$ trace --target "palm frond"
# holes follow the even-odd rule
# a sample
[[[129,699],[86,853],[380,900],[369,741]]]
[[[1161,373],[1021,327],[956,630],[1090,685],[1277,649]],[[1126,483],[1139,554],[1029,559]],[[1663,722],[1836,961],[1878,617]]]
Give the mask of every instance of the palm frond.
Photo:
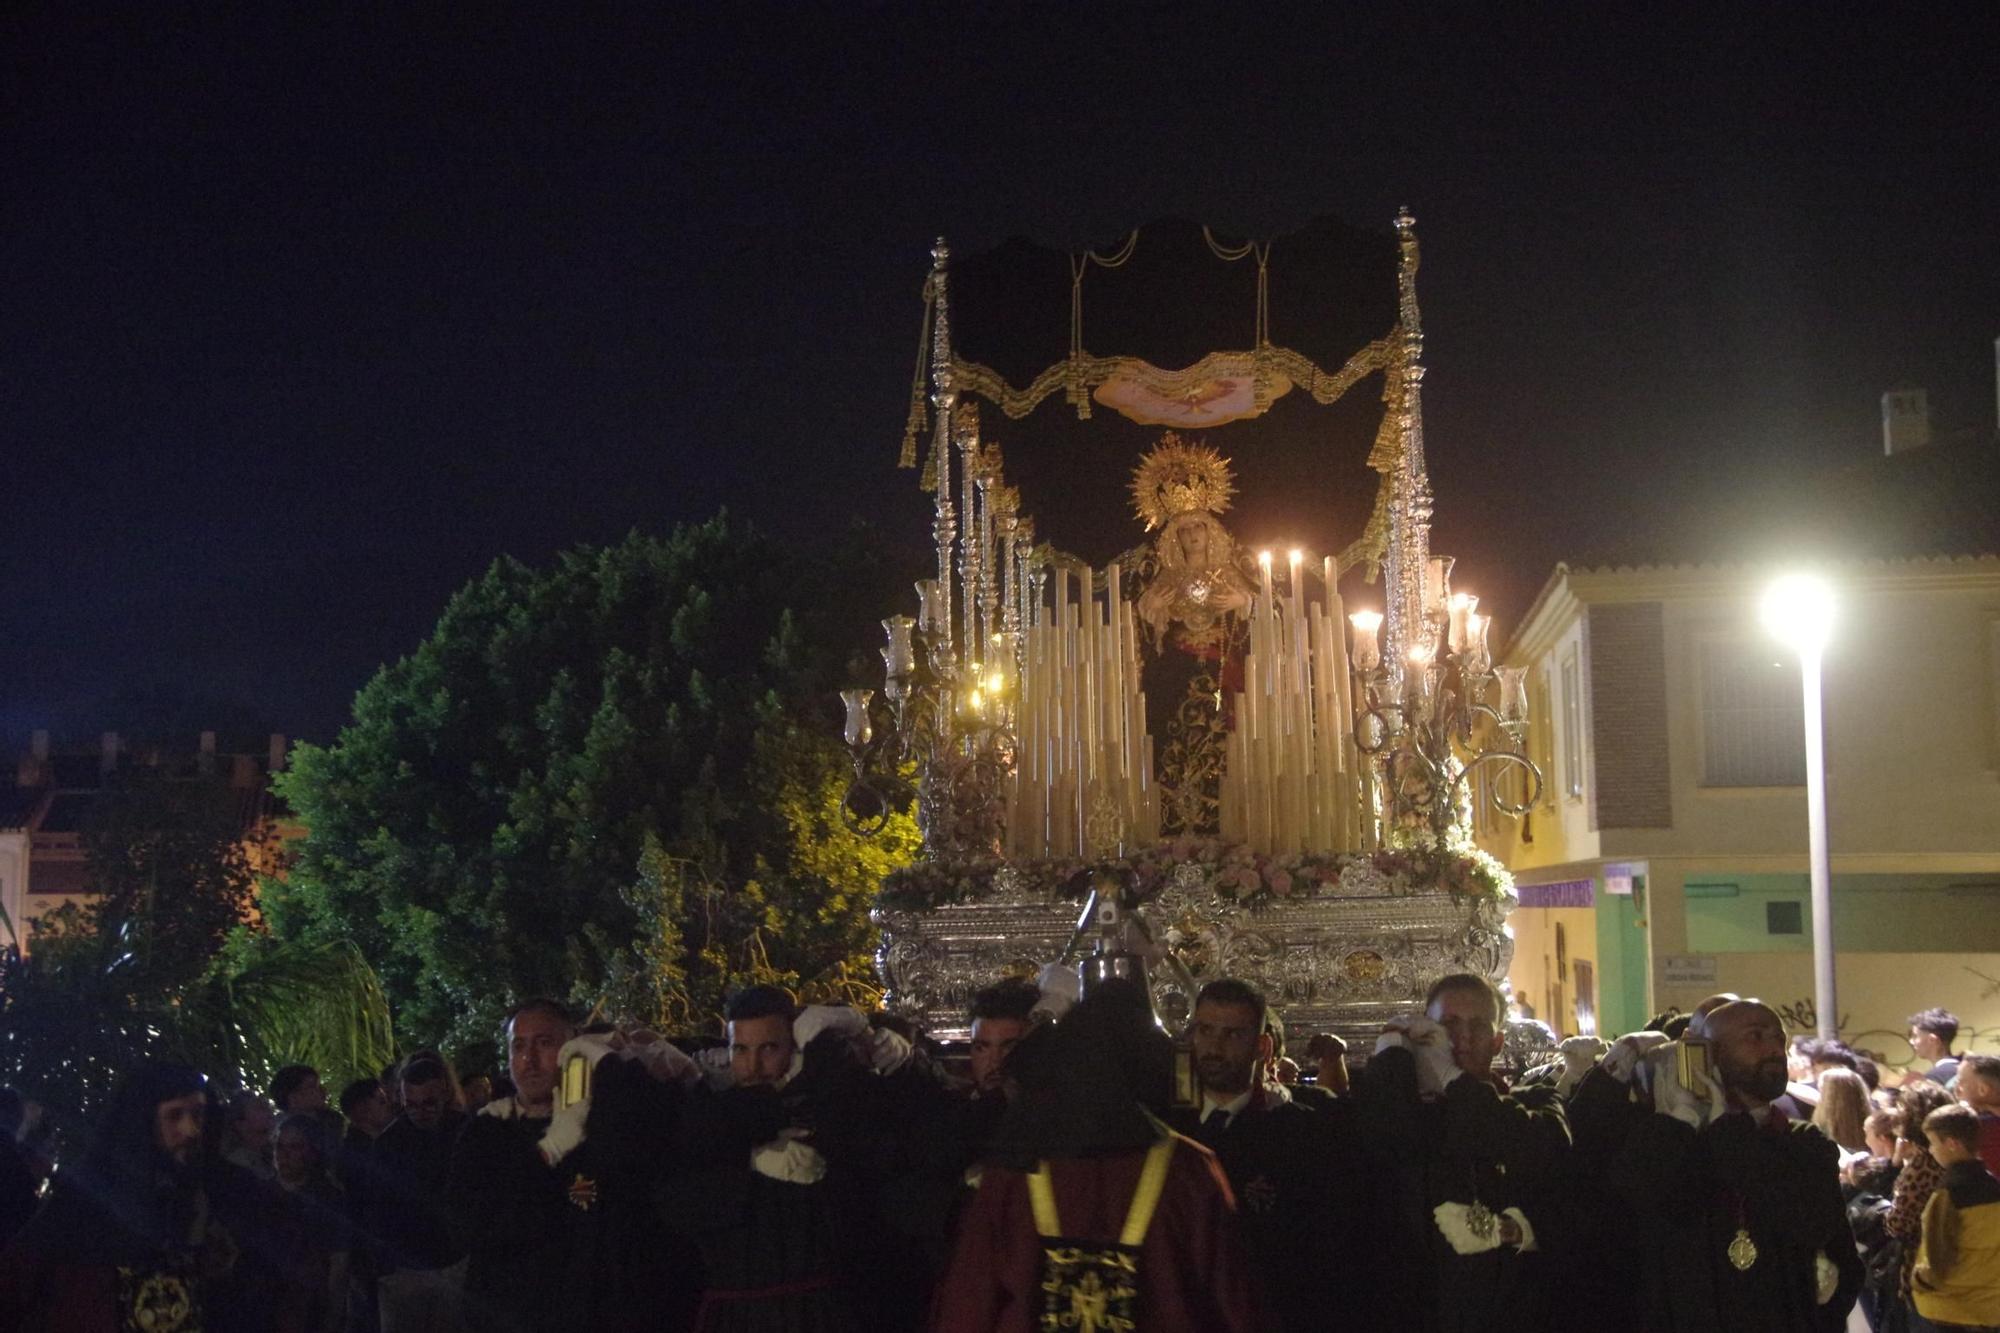
[[[313,1066],[331,1090],[357,1078],[376,1074],[396,1056],[389,1006],[379,979],[351,941],[272,943],[238,971],[211,979],[183,1000],[178,1026],[182,1043],[208,1067],[234,1070],[247,1086],[263,1086],[278,1067],[293,1063]]]

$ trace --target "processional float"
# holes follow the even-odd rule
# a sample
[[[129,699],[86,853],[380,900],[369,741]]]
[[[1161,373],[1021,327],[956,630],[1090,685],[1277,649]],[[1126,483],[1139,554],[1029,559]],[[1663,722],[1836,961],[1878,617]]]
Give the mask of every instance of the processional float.
[[[882,688],[843,692],[855,777],[845,814],[865,832],[913,800],[923,842],[918,862],[887,877],[875,909],[887,1003],[944,1040],[965,1036],[971,993],[1008,973],[1028,976],[1074,953],[1088,902],[1144,957],[1157,1014],[1175,1028],[1208,978],[1236,975],[1262,987],[1297,1042],[1324,1030],[1361,1042],[1449,971],[1503,977],[1511,957],[1511,878],[1471,840],[1474,800],[1519,815],[1537,799],[1543,777],[1524,751],[1527,710],[1522,670],[1492,665],[1488,618],[1450,582],[1452,560],[1430,555],[1432,499],[1424,458],[1417,237],[1406,212],[1391,237],[1331,227],[1297,246],[1316,261],[1288,271],[1289,239],[1231,246],[1202,227],[1189,281],[1125,317],[1125,335],[1199,355],[1183,369],[1084,351],[1085,295],[1092,296],[1093,337],[1121,332],[1111,276],[1154,238],[1135,231],[1117,251],[1066,256],[1068,279],[1032,246],[957,267],[941,239],[924,289],[925,331],[902,454],[935,504],[936,576],[918,583],[916,613],[886,618]],[[1227,525],[1241,472],[1282,466],[1286,494],[1352,485],[1364,454],[1379,481],[1359,536],[1319,551],[1305,534],[1258,550]],[[1023,460],[1059,508],[1109,474],[1126,482],[1141,541],[1101,561],[1070,553],[1078,540],[1112,547],[1136,534],[1100,520],[1059,547],[1026,506]],[[1070,346],[1020,389],[953,334],[975,326],[997,351],[1010,320],[1067,296]],[[1382,410],[1370,447],[1342,452],[1317,422],[1357,386],[1379,374]],[[1307,330],[1331,325],[1309,352],[1271,340],[1273,302]],[[1232,323],[1253,331],[1248,350],[1209,350],[1196,340]]]

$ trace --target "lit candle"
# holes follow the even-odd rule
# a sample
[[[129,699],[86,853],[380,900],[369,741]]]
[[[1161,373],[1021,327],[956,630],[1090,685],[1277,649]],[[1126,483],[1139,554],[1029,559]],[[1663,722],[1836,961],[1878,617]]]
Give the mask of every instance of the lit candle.
[[[850,748],[859,749],[866,746],[872,738],[872,724],[867,711],[874,691],[865,689],[849,689],[839,692],[846,711],[843,737]]]
[[[1470,670],[1477,674],[1488,672],[1491,663],[1488,638],[1492,617],[1470,613],[1466,618],[1467,642],[1466,653]]]
[[[1408,697],[1426,705],[1430,702],[1433,692],[1433,682],[1431,668],[1433,661],[1433,652],[1426,646],[1420,645],[1410,649],[1408,654],[1409,670],[1406,679]]]
[[[1018,646],[1021,637],[1018,633],[1004,632],[991,635],[991,664],[987,676],[987,687],[990,693],[1002,697],[1012,697],[1016,692],[1016,682],[1019,671]]]
[[[1373,671],[1380,663],[1381,659],[1378,635],[1383,618],[1381,614],[1373,611],[1358,611],[1347,616],[1355,634],[1353,654],[1356,668],[1363,672]]]
[[[1478,603],[1478,596],[1462,593],[1450,595],[1447,605],[1449,609],[1449,646],[1454,653],[1463,652],[1467,642],[1467,619],[1474,611]]]

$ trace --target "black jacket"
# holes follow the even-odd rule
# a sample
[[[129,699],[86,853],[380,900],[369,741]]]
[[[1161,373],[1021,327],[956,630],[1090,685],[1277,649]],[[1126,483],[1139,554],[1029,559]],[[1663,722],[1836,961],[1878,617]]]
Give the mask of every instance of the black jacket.
[[[1407,1049],[1391,1048],[1375,1055],[1358,1078],[1353,1096],[1386,1203],[1381,1220],[1383,1285],[1406,1295],[1407,1326],[1422,1333],[1542,1333],[1550,1327],[1550,1275],[1568,1244],[1571,1227],[1561,1183],[1571,1145],[1562,1105],[1549,1088],[1503,1092],[1495,1082],[1460,1074],[1434,1100],[1420,1098],[1414,1057]],[[1530,1221],[1536,1248],[1528,1254],[1510,1245],[1467,1256],[1453,1251],[1436,1224],[1434,1209],[1445,1202],[1483,1205],[1496,1215],[1515,1207]]]
[[[1643,1258],[1636,1327],[1650,1333],[1692,1333],[1717,1329],[1755,1329],[1763,1333],[1840,1333],[1861,1285],[1862,1271],[1840,1192],[1837,1147],[1810,1123],[1775,1118],[1760,1126],[1748,1114],[1725,1114],[1698,1132],[1671,1116],[1651,1112],[1636,1124],[1612,1165],[1613,1179],[1640,1233]],[[1823,1253],[1840,1274],[1836,1292],[1824,1305],[1816,1300],[1815,1257]],[[1730,1248],[1740,1230],[1755,1248],[1755,1259],[1745,1268],[1730,1260]]]
[[[1362,1329],[1379,1325],[1373,1301],[1381,1292],[1374,1281],[1329,1286],[1329,1274],[1375,1270],[1375,1221],[1378,1206],[1356,1115],[1342,1103],[1320,1112],[1260,1091],[1221,1131],[1200,1122],[1197,1108],[1175,1108],[1168,1117],[1171,1127],[1213,1150],[1234,1194],[1240,1229],[1259,1281],[1264,1307],[1273,1327],[1299,1333],[1325,1327],[1337,1315],[1341,1323]]]

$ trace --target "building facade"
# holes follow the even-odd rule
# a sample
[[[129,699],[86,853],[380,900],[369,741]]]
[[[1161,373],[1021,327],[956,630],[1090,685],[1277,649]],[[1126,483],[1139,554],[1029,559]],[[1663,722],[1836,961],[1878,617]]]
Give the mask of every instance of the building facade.
[[[67,903],[87,901],[93,890],[83,837],[93,810],[125,767],[142,766],[189,779],[209,779],[226,785],[254,867],[261,873],[281,873],[284,842],[303,833],[271,790],[271,776],[284,767],[286,737],[272,733],[264,753],[218,751],[215,732],[202,732],[193,749],[152,745],[130,748],[117,732],[106,732],[91,749],[53,749],[46,732],[36,732],[26,753],[20,756],[11,785],[0,786],[0,906],[14,941],[29,950],[34,921]],[[0,930],[0,945],[10,942]]]
[[[1719,989],[1757,995],[1779,1007],[1797,1029],[1814,1025],[1802,704],[1798,660],[1758,623],[1758,601],[1775,568],[1748,566],[1555,570],[1512,641],[1505,660],[1531,669],[1531,747],[1547,778],[1540,800],[1522,820],[1480,816],[1480,842],[1514,869],[1521,893],[1512,981],[1517,997],[1562,1032],[1630,1030],[1669,1006],[1684,1009]],[[1852,1044],[1908,1061],[1904,1017],[1939,1003],[1965,1018],[1968,1042],[2000,1046],[2000,557],[1858,562],[1825,567],[1841,601],[1824,668],[1830,842],[1841,1031]]]

